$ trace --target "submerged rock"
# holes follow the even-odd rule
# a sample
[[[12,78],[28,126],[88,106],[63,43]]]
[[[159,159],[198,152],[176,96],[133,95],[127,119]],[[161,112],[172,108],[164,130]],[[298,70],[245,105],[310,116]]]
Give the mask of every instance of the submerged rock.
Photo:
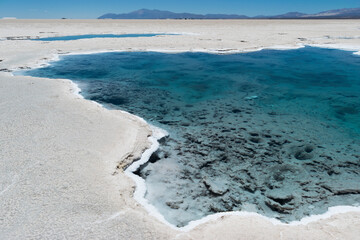
[[[280,205],[284,205],[290,203],[294,198],[293,194],[288,190],[278,189],[274,189],[276,190],[271,190],[266,193],[266,197],[280,204]]]
[[[179,206],[182,202],[183,203],[182,199],[181,201],[173,202],[170,201],[166,202],[166,205],[173,209],[178,209],[181,207]]]
[[[256,99],[259,97],[255,95],[253,96],[245,97],[245,100],[251,100]]]
[[[265,200],[266,205],[270,207],[273,210],[280,213],[290,214],[295,208],[294,206],[284,205],[281,204],[271,199],[266,199],[268,200]]]
[[[354,179],[353,181],[347,181],[346,183],[342,183],[330,182],[327,184],[323,184],[322,187],[326,189],[335,195],[339,195],[356,194],[360,194],[360,182]]]
[[[314,158],[314,151],[315,147],[312,145],[308,144],[306,145],[295,147],[293,149],[293,154],[296,159],[301,160],[308,160]]]
[[[222,179],[215,179],[204,178],[203,181],[208,190],[212,193],[216,195],[223,195],[229,190],[227,186],[227,183]]]

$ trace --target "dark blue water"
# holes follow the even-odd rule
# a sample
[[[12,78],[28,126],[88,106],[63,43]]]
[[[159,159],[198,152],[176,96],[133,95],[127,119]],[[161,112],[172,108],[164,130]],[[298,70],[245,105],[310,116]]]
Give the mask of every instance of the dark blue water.
[[[302,49],[285,51],[267,50],[252,53],[223,55],[199,53],[166,54],[153,52],[109,53],[65,56],[48,67],[27,71],[26,75],[41,77],[72,79],[79,84],[85,97],[113,108],[120,108],[140,116],[169,132],[170,136],[162,140],[160,149],[152,156],[148,164],[142,166],[137,173],[146,180],[147,188],[146,198],[157,207],[169,222],[179,226],[212,213],[233,210],[253,211],[288,222],[312,214],[324,213],[330,205],[360,205],[360,58],[350,52],[306,47]]]
[[[40,38],[36,39],[32,39],[30,40],[39,41],[66,41],[83,39],[98,38],[124,38],[143,37],[151,37],[165,35],[177,35],[175,34],[167,34],[161,33],[159,34],[118,34],[120,35],[112,34],[94,34],[80,35],[68,36],[54,37]]]

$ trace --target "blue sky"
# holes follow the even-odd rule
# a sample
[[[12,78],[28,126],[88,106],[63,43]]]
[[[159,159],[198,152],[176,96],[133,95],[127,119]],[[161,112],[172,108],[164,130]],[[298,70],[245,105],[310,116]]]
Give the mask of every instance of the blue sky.
[[[121,0],[64,0],[60,1],[54,0],[0,0],[0,18],[5,17],[30,18],[96,18],[101,15],[107,13],[124,13],[143,8],[165,10],[176,12],[207,13],[227,13],[244,14],[249,16],[262,15],[273,15],[280,14],[292,11],[297,11],[307,13],[313,13],[326,10],[341,8],[347,8],[360,7],[360,0],[262,0],[163,0],[129,0],[125,1]]]

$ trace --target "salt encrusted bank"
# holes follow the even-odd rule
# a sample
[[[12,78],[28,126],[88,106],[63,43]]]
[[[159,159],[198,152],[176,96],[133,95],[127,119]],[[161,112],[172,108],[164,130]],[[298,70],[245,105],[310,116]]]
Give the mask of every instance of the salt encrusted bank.
[[[357,20],[295,21],[270,21],[264,20],[222,21],[147,21],[46,20],[0,20],[0,38],[15,36],[51,37],[57,34],[66,35],[116,33],[185,32],[197,34],[143,39],[91,39],[68,42],[47,43],[11,40],[0,41],[0,65],[2,70],[0,77],[1,129],[5,129],[0,138],[2,148],[0,157],[4,163],[1,167],[1,212],[5,213],[1,223],[0,237],[7,239],[13,239],[50,236],[60,238],[109,238],[156,239],[212,239],[221,238],[312,239],[356,239],[360,234],[359,226],[360,220],[359,214],[354,212],[335,214],[328,218],[297,226],[275,225],[270,221],[257,216],[223,216],[214,221],[206,222],[185,233],[170,228],[149,215],[132,197],[134,182],[123,174],[122,169],[115,169],[122,161],[137,158],[147,146],[148,126],[130,115],[108,110],[71,94],[73,88],[68,81],[12,76],[6,71],[31,66],[45,62],[55,54],[78,52],[118,50],[126,51],[145,50],[192,51],[196,50],[225,52],[234,50],[247,51],[279,45],[294,46],[301,44],[341,45],[359,49],[359,25]]]

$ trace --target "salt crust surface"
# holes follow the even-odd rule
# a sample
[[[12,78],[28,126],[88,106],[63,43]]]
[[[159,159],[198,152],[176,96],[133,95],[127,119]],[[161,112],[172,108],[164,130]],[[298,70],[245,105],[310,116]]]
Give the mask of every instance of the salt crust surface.
[[[177,21],[153,21],[150,25],[145,21],[126,21],[126,27],[122,29],[121,33],[137,33],[155,31],[170,32],[169,28],[183,29],[176,32],[194,32],[188,35],[189,42],[184,37],[185,44],[166,38],[161,39],[161,45],[167,46],[166,52],[200,51],[215,52],[219,49],[223,49],[236,52],[252,51],[256,49],[269,48],[262,46],[274,45],[275,41],[295,47],[298,43],[297,37],[305,38],[305,45],[332,48],[354,51],[359,51],[354,54],[360,55],[360,41],[355,39],[349,40],[335,39],[330,42],[321,37],[325,35],[342,36],[353,36],[358,34],[358,22],[353,20],[345,21],[330,20],[326,21],[265,21],[191,21],[192,28],[187,25],[190,21],[185,22]],[[43,30],[42,37],[49,37],[55,35],[50,32],[55,30],[64,35],[68,35],[92,33],[114,33],[114,26],[118,26],[119,21],[112,21],[78,20],[1,20],[0,43],[0,50],[3,61],[1,66],[13,70],[25,65],[34,67],[46,63],[50,59],[40,60],[52,56],[56,58],[58,53],[71,52],[97,52],[104,48],[106,52],[116,50],[121,46],[122,51],[139,51],[165,49],[149,39],[146,43],[135,40],[126,42],[118,41],[110,41],[94,44],[94,41],[82,41],[80,45],[76,43],[70,44],[54,44],[48,45],[30,44],[25,41],[19,44],[14,41],[7,41],[5,37],[12,36],[21,36],[25,34],[34,36]],[[356,213],[359,208],[341,206],[332,208],[325,214],[302,219],[302,221],[290,223],[294,226],[309,224],[306,230],[302,228],[266,228],[266,222],[257,220],[258,226],[264,230],[248,234],[241,231],[241,225],[231,231],[238,236],[250,236],[254,238],[265,237],[269,239],[279,239],[285,236],[295,239],[301,239],[307,236],[311,239],[333,239],[346,236],[350,239],[358,238],[358,227],[353,227],[354,222],[358,222],[356,215],[347,215],[331,218],[336,214],[350,211]],[[214,239],[220,233],[224,238],[232,233],[219,231],[218,226],[225,229],[227,225],[232,228],[236,222],[249,224],[247,220],[230,218],[224,226],[224,221],[216,222],[209,221],[228,215],[247,216],[258,215],[254,213],[234,212],[215,214],[191,223],[182,230],[188,231],[197,225],[196,231],[190,231],[188,235],[176,234],[171,236],[178,239],[199,238]],[[240,25],[238,32],[248,43],[236,47],[237,50],[231,50],[235,45],[230,36],[234,36],[234,31],[228,31],[228,34],[224,34],[224,26],[232,26],[238,23],[247,23]],[[164,236],[165,230],[157,225],[152,227],[153,236]],[[330,225],[323,221],[310,226],[314,221],[331,217]],[[108,220],[114,221],[123,212],[115,212]],[[193,38],[208,37],[208,42],[201,42]],[[11,74],[1,73],[3,79],[12,78]],[[269,220],[275,226],[283,225],[277,221]],[[85,236],[80,232],[75,232],[70,236]],[[27,228],[23,228],[16,234],[26,236],[26,232],[19,233]],[[48,230],[42,227],[43,234],[48,234]],[[79,89],[73,86],[73,92],[78,93]],[[214,38],[222,36],[222,43]],[[261,37],[265,34],[270,37],[274,34],[273,38]],[[144,239],[143,237],[131,235],[135,238]],[[274,36],[278,33],[283,33],[278,37]],[[31,228],[33,232],[40,229]],[[250,31],[252,34],[243,34]],[[47,211],[46,207],[41,211]],[[108,24],[105,28],[103,24]],[[171,235],[171,231],[166,231]]]
[[[145,150],[140,159],[132,164],[126,169],[125,174],[131,178],[136,183],[137,187],[134,194],[134,199],[138,202],[148,211],[150,215],[155,217],[160,221],[174,229],[175,229],[187,232],[204,223],[218,219],[224,216],[257,216],[265,219],[276,225],[290,225],[288,226],[305,225],[322,219],[326,219],[337,214],[351,212],[360,212],[360,207],[346,206],[342,206],[330,207],[326,213],[317,215],[313,215],[302,218],[300,221],[295,221],[288,223],[284,223],[274,218],[270,218],[254,212],[239,211],[225,212],[213,214],[198,220],[192,221],[187,225],[180,228],[168,222],[156,208],[148,202],[149,201],[145,198],[146,188],[145,180],[133,173],[142,165],[146,163],[150,158],[150,157],[159,147],[158,140],[168,135],[167,131],[165,130],[151,125],[152,134],[148,139],[151,144],[151,147]],[[264,48],[260,48],[247,51],[237,51],[235,50],[227,51],[226,54],[230,54],[239,53],[259,51],[267,49],[272,50],[292,50],[306,47],[306,45],[298,44],[296,46],[286,45],[276,45]],[[331,49],[336,49],[354,52],[355,55],[360,55],[360,47],[335,44],[331,45],[317,44],[312,44],[308,46]],[[105,50],[98,50],[100,51],[80,52],[73,52],[61,55],[85,55],[110,52],[127,52],[124,50],[115,50],[111,51]],[[34,68],[44,67],[49,65],[53,62],[60,60],[60,55],[54,54],[52,58],[44,62],[31,66]],[[154,49],[148,49],[147,52],[158,52],[172,54],[186,52],[178,50]],[[73,87],[73,92],[77,97],[84,98],[81,94],[81,90],[78,85],[70,80],[69,80]],[[224,53],[220,50],[212,50],[194,49],[190,52],[199,52],[215,54]],[[143,118],[136,116],[141,121],[146,122]],[[100,106],[104,107],[104,106],[96,102],[92,101]],[[124,111],[120,111],[126,114],[129,114]],[[190,35],[190,33],[184,33]]]

